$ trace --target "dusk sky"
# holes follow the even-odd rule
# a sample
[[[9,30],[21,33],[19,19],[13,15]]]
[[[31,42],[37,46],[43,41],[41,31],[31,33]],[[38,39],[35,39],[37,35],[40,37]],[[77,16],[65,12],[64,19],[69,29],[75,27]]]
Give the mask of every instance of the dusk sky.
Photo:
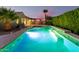
[[[6,8],[10,8],[14,10],[20,12],[18,11],[22,12],[20,11],[24,12],[25,15],[30,17],[34,17],[32,18],[37,17],[43,17],[44,16],[43,11],[45,9],[47,9],[49,11],[49,15],[52,16],[56,16],[61,14],[70,10],[72,10],[76,8],[78,8],[78,6],[9,6]]]

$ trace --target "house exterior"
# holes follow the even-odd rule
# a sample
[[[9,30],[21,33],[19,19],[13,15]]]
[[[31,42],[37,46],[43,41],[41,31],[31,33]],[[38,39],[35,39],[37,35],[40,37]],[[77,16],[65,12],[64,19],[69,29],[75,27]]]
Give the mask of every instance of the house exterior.
[[[23,24],[24,26],[28,26],[39,25],[44,24],[44,20],[40,18],[32,18],[28,17],[22,12],[16,12],[16,13],[20,18],[21,19],[17,19],[16,22],[18,24]]]
[[[16,20],[16,23],[19,24],[23,24],[25,26],[30,26],[31,24],[31,19],[28,17],[22,12],[16,12],[16,13],[20,18]]]
[[[19,16],[19,20],[18,18],[16,21],[17,24],[21,23],[22,24],[25,19],[26,21],[26,17],[23,12],[16,12],[17,16]]]

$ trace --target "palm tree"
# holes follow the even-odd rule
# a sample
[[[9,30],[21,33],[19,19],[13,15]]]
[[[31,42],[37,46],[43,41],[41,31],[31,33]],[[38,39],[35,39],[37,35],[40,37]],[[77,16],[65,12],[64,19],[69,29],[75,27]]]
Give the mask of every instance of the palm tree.
[[[46,15],[48,11],[47,9],[44,9],[43,12],[45,15],[45,24],[47,20],[47,15]]]
[[[1,7],[3,8],[0,8],[0,20],[2,20],[3,24],[4,31],[5,30],[11,30],[12,28],[12,22],[11,24],[12,20],[17,20],[15,19],[19,18],[16,14],[14,10],[9,9],[5,8]]]

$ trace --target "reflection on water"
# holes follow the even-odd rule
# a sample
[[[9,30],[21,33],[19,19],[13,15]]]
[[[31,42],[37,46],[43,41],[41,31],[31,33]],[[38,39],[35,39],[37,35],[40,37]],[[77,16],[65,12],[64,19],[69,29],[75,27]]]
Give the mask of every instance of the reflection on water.
[[[53,41],[57,42],[58,38],[57,37],[53,31],[49,30],[50,36],[52,37]]]
[[[41,34],[37,32],[26,32],[27,35],[33,39],[39,38],[39,37]]]

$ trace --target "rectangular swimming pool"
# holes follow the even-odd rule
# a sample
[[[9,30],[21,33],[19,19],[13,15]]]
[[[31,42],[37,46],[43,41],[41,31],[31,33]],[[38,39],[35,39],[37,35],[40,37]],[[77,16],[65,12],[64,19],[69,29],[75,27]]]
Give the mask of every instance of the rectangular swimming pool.
[[[79,50],[79,46],[75,44],[75,43],[71,41],[67,38],[57,32],[53,27],[49,26],[44,26],[42,27],[34,27],[27,30],[20,36],[17,38],[12,42],[6,46],[4,48],[0,49],[0,51],[7,52],[78,52]]]

